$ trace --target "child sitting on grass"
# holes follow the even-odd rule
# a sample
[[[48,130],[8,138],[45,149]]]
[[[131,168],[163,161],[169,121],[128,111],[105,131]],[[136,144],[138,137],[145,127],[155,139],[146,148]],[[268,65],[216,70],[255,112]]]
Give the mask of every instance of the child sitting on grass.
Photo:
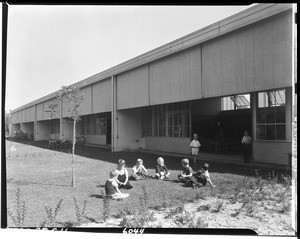
[[[130,195],[127,193],[123,193],[119,190],[118,185],[117,178],[119,174],[120,173],[116,170],[114,170],[110,172],[110,179],[106,181],[105,186],[105,188],[106,196],[111,198],[114,199],[119,199],[126,198]]]
[[[128,172],[126,168],[125,167],[125,160],[123,159],[119,159],[118,164],[117,171],[118,169],[119,174],[117,178],[117,181],[120,188],[129,189],[133,188],[132,187],[132,186],[129,182]]]
[[[148,178],[148,173],[146,169],[143,164],[143,160],[139,158],[138,160],[137,158],[136,165],[134,165],[132,169],[132,173],[131,178],[134,180],[138,180]]]
[[[164,159],[161,157],[160,156],[157,160],[156,172],[154,178],[159,179],[168,179],[170,174],[170,173],[164,163]]]
[[[181,181],[186,183],[190,181],[193,174],[193,170],[189,165],[189,160],[186,158],[185,158],[181,160],[181,163],[183,167],[183,169],[178,175],[178,179]]]
[[[207,182],[213,187],[215,187],[215,186],[212,182],[210,178],[208,170],[210,164],[206,163],[201,167],[201,170],[198,170],[193,176],[190,182],[191,182],[191,186],[195,187],[199,187],[206,186]]]

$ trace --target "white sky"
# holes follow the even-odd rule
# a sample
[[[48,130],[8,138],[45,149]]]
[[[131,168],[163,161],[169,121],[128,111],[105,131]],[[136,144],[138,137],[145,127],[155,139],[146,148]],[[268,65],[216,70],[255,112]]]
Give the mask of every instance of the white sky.
[[[250,7],[246,5],[242,6],[25,6],[9,6],[8,15],[8,31],[6,95],[5,110],[14,109],[60,89],[64,85],[69,85],[84,79],[153,49],[243,10]]]

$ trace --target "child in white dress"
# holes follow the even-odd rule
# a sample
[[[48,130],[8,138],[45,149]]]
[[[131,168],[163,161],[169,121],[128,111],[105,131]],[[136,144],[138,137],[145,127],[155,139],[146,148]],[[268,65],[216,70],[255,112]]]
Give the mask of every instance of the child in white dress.
[[[190,144],[191,152],[191,153],[193,156],[193,163],[195,164],[193,164],[195,167],[196,163],[198,154],[199,150],[199,149],[201,146],[200,142],[198,140],[198,136],[199,135],[195,134],[193,135],[193,139]]]

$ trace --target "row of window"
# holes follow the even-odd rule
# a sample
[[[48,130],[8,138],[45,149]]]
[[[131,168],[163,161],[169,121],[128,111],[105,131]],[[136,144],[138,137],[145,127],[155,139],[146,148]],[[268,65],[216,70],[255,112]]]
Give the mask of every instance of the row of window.
[[[191,127],[190,118],[190,106],[189,102],[183,102],[179,103],[174,103],[155,106],[151,106],[147,107],[143,110],[142,117],[142,137],[148,136],[171,137],[190,137],[190,125]]]
[[[93,115],[89,115],[81,116],[81,122],[80,120],[81,130],[81,135],[106,135],[106,117],[102,114],[91,114]]]

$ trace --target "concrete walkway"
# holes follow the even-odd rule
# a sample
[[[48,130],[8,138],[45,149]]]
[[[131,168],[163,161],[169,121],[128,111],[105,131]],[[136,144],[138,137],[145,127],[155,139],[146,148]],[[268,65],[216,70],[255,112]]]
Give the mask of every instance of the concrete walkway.
[[[255,162],[253,161],[248,164],[244,164],[243,160],[242,155],[227,155],[221,154],[203,153],[199,153],[198,157],[199,161],[206,162],[220,163],[222,164],[226,163],[227,164],[241,165],[247,167],[263,168],[270,169],[272,169],[291,170],[290,166],[289,165],[269,164],[271,163]],[[193,157],[189,154],[172,153],[168,152],[160,152],[148,150],[141,150],[140,152],[158,155],[165,156],[179,157],[183,158],[187,158],[191,159]]]

